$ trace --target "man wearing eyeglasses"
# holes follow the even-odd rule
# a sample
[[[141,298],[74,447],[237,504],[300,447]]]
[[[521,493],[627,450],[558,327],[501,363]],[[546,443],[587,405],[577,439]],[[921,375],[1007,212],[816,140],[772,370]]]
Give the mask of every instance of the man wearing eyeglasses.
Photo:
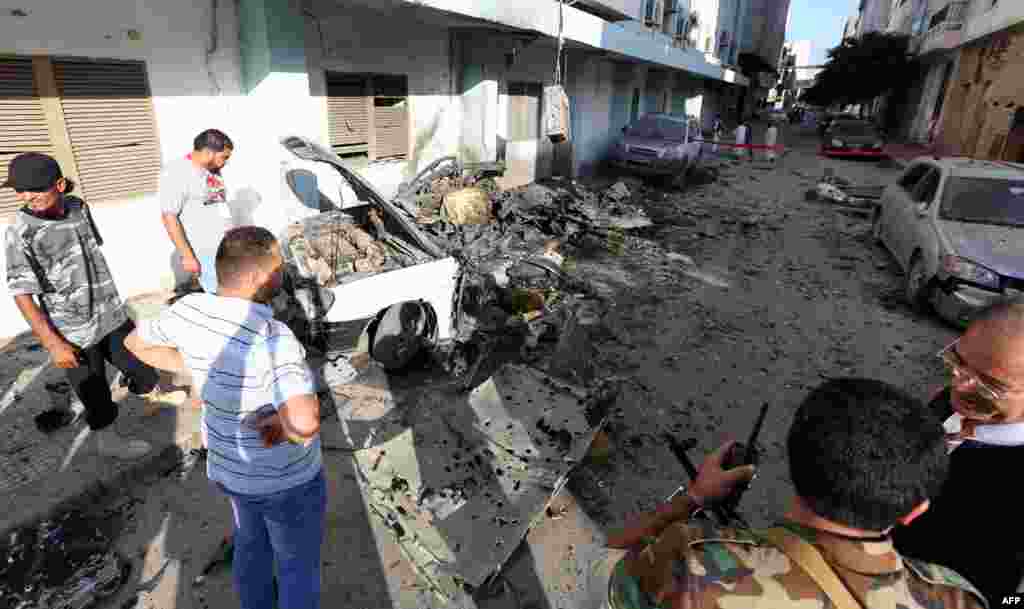
[[[975,318],[962,337],[938,353],[950,376],[950,383],[929,405],[944,418],[951,461],[949,477],[929,511],[911,525],[896,532],[895,541],[900,552],[952,568],[967,578],[994,603],[1002,596],[1017,590],[1024,575],[1024,521],[1020,519],[1021,508],[1011,493],[1020,488],[1021,467],[1024,463],[1024,302],[997,304]]]

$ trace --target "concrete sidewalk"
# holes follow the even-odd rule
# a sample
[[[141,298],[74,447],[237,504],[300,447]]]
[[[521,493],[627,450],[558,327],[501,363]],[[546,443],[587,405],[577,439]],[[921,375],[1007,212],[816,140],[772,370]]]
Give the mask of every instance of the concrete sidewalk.
[[[0,537],[15,528],[30,524],[90,498],[108,488],[129,485],[134,479],[173,467],[188,451],[199,446],[200,411],[168,404],[151,416],[144,416],[145,401],[120,388],[115,388],[114,397],[121,407],[116,427],[123,434],[147,440],[154,450],[146,457],[137,461],[121,461],[102,457],[97,453],[95,440],[82,419],[50,434],[39,432],[33,418],[53,405],[46,385],[65,381],[64,373],[51,365],[48,354],[29,333],[8,341],[0,351],[3,355],[0,371],[0,427],[4,432],[3,446],[0,450]],[[136,320],[157,316],[169,294],[152,294],[129,300],[130,315]],[[115,370],[108,366],[108,378],[113,379]]]

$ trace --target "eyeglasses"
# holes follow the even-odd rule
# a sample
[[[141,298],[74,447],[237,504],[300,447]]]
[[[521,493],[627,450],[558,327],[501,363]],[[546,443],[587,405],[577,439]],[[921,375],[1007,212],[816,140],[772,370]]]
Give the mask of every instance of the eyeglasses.
[[[1022,391],[1007,388],[1003,386],[994,386],[992,380],[983,379],[978,373],[971,370],[956,351],[956,347],[960,339],[957,339],[941,350],[937,355],[943,362],[955,379],[971,382],[980,396],[992,402],[1003,401],[1013,394]]]

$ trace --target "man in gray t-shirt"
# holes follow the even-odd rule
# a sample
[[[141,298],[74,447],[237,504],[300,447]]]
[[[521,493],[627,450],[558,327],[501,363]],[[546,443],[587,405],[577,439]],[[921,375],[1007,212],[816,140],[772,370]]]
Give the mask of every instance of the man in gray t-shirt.
[[[184,158],[166,164],[160,178],[159,194],[163,223],[168,235],[175,247],[172,263],[176,281],[179,285],[197,279],[205,292],[212,294],[216,292],[217,281],[215,259],[217,248],[225,232],[232,227],[231,213],[220,172],[233,152],[233,143],[223,132],[211,129],[202,132],[194,140],[193,151]]]

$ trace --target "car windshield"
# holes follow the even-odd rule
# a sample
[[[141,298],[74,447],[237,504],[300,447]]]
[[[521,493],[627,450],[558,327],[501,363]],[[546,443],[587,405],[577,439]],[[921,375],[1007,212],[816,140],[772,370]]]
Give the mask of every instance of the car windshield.
[[[873,126],[869,123],[853,121],[837,121],[833,123],[833,133],[838,134],[854,136],[862,136],[873,135],[875,132]]]
[[[1024,227],[1024,178],[1015,180],[971,177],[953,177],[946,189],[946,193],[940,212],[940,217],[946,220],[975,223]]]
[[[626,134],[629,136],[660,139],[681,141],[685,140],[686,124],[683,122],[661,117],[647,117],[639,120],[628,127]]]

